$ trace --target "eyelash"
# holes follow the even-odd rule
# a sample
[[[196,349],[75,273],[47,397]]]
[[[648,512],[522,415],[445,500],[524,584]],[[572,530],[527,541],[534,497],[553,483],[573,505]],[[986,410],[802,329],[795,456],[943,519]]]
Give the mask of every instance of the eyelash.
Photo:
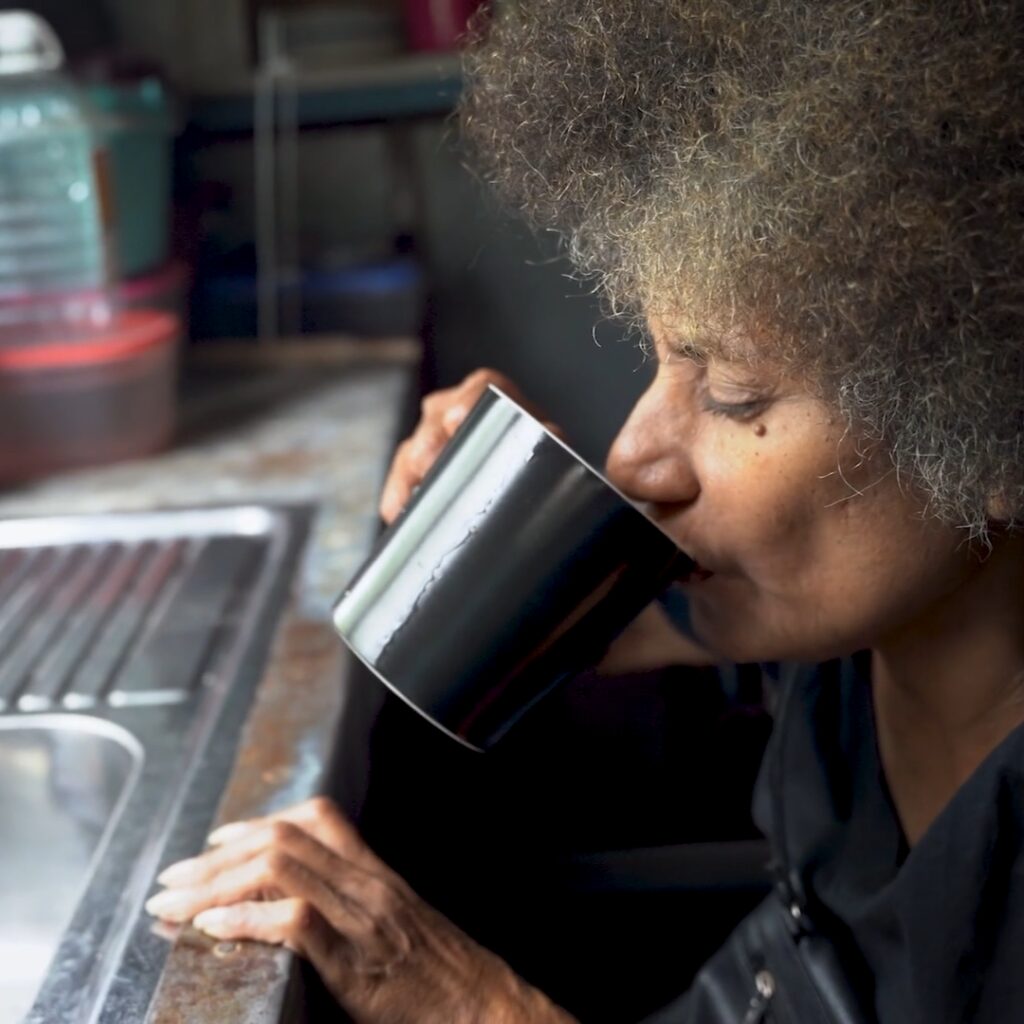
[[[707,390],[707,384],[704,380],[701,390],[700,400],[703,411],[736,422],[746,422],[756,417],[768,406],[768,400],[762,397],[734,403],[720,402],[711,397]],[[700,359],[695,355],[696,351],[677,346],[670,349],[670,355],[687,362],[703,365]]]
[[[743,402],[731,403],[718,402],[706,393],[702,398],[702,405],[705,412],[724,417],[735,421],[744,422],[753,418],[763,410],[766,404],[764,399],[754,399]]]

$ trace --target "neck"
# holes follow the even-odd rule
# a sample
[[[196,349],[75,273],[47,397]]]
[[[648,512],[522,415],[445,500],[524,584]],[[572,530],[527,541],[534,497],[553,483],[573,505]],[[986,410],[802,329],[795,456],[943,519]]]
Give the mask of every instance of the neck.
[[[886,777],[908,841],[914,843],[983,760],[1024,718],[1024,536],[1004,537],[966,581],[912,623],[889,636],[873,649],[872,675],[879,746]]]

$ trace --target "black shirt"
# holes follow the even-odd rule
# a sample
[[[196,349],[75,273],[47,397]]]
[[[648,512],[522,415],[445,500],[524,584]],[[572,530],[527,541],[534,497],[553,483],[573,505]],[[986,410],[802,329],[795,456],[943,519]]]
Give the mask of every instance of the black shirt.
[[[806,903],[817,929],[833,942],[852,985],[882,1024],[1024,1023],[1024,726],[1013,731],[967,780],[913,848],[909,850],[889,794],[878,753],[867,656],[810,668],[792,668],[782,680],[776,730],[767,753],[755,797],[755,817]]]

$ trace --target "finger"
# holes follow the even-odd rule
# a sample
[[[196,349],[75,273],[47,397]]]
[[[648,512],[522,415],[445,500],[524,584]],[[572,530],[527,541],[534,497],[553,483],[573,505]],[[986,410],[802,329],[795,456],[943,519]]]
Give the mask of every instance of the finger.
[[[149,900],[145,909],[162,919],[178,922],[192,920],[211,909],[229,907],[243,903],[296,899],[307,902],[337,931],[367,950],[383,944],[389,948],[402,946],[405,939],[387,924],[405,895],[384,879],[345,862],[305,833],[295,830],[295,850],[287,853],[279,849],[265,851],[248,861],[227,869],[207,883],[193,887],[168,890]]]
[[[315,838],[323,845],[344,859],[376,870],[383,865],[364,842],[355,828],[330,798],[318,796],[260,818],[228,824],[217,829],[207,838],[210,845],[219,845],[240,839],[249,834],[276,822],[291,823]]]
[[[450,437],[458,429],[491,384],[495,385],[512,397],[518,394],[517,388],[503,375],[490,369],[481,369],[470,375],[460,384],[447,404],[441,419],[442,425]]]
[[[404,463],[415,478],[415,483],[419,483],[438,458],[451,436],[438,422],[423,422],[410,439]]]
[[[446,409],[457,397],[464,383],[463,381],[453,387],[439,389],[431,392],[424,396],[420,403],[421,420],[439,420]]]
[[[488,386],[492,384],[499,388],[505,395],[522,408],[530,415],[541,422],[559,437],[565,439],[561,429],[546,419],[544,411],[537,405],[528,399],[515,383],[507,376],[495,370],[485,369],[469,376],[464,382],[464,390],[459,400],[458,407],[463,419]]]
[[[169,889],[151,898],[145,906],[148,912],[164,920],[179,922],[190,920],[206,909],[253,901],[264,901],[283,897],[307,899],[338,923],[352,929],[368,918],[358,907],[355,914],[339,905],[336,892],[325,882],[325,878],[343,878],[350,870],[361,876],[367,874],[343,861],[301,830],[295,829],[292,849],[287,851],[279,848],[264,849],[254,856],[226,868],[205,882],[191,886]]]
[[[468,375],[452,392],[446,402],[442,412],[441,421],[448,434],[453,434],[486,391],[490,385],[494,385],[518,401],[521,395],[514,383],[503,374],[490,368],[482,368]]]
[[[397,450],[381,493],[379,509],[382,518],[389,524],[407,504],[414,490],[422,481],[450,438],[451,433],[442,427],[439,419],[423,420],[414,432]]]
[[[421,400],[421,418],[414,434],[398,447],[381,492],[378,509],[382,519],[390,524],[408,502],[415,487],[420,483],[446,443],[459,427],[488,386],[493,383],[535,415],[513,382],[503,374],[490,368],[482,368],[470,374],[454,387],[436,390]]]
[[[283,862],[287,855],[263,852],[240,863],[227,868],[206,883],[168,889],[150,898],[145,905],[146,912],[163,920],[180,923],[192,919],[195,915],[208,908],[252,900],[276,898],[281,895],[280,882],[286,879],[289,869]]]
[[[343,935],[339,934],[313,905],[302,899],[285,899],[266,903],[243,903],[230,907],[210,909],[197,916],[193,923],[197,929],[221,941],[258,941],[287,948],[311,962],[329,989],[343,1006],[348,1002],[348,997],[357,993],[365,979],[359,977],[352,945]]]
[[[472,394],[478,397],[489,385],[493,384],[518,402],[522,397],[522,393],[516,384],[504,373],[489,367],[483,367],[469,374],[459,385],[459,389],[465,394]]]
[[[445,411],[441,419],[441,425],[448,437],[453,436],[465,419],[476,401],[471,399],[456,402]]]
[[[327,851],[319,842],[292,823],[283,821],[264,822],[239,824],[225,827],[222,831],[229,836],[204,854],[170,865],[156,878],[157,882],[170,888],[183,888],[203,885],[227,871],[251,860],[260,854],[275,849],[292,854],[313,866],[328,867]],[[310,843],[314,849],[307,849]]]
[[[266,902],[244,902],[227,907],[211,908],[197,915],[193,922],[195,928],[219,940],[242,941],[250,940],[284,946],[317,963],[335,959],[334,953],[343,941],[333,930],[316,908],[303,899],[291,898]]]
[[[408,450],[411,442],[411,437],[397,448],[381,492],[379,503],[379,510],[381,517],[386,523],[390,523],[399,513],[409,499],[414,481],[407,465]]]

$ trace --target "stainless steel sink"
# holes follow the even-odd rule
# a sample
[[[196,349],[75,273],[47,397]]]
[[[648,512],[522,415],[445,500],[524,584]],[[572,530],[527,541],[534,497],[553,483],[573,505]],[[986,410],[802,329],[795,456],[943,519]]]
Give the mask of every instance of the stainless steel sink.
[[[145,751],[128,731],[94,717],[64,715],[31,716],[26,719],[0,717],[0,833],[4,838],[0,854],[0,905],[5,909],[0,920],[0,1021],[20,1021],[28,1012],[82,894],[142,770]]]
[[[143,1020],[169,946],[141,908],[160,865],[199,848],[215,812],[309,525],[309,508],[242,507],[0,521],[0,1024],[134,1024]]]

